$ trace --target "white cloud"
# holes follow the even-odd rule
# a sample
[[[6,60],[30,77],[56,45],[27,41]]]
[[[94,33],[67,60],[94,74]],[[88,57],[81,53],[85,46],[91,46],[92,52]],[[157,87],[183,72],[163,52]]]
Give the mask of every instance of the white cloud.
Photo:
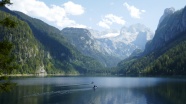
[[[121,18],[123,17],[116,16],[112,14],[109,14],[104,17],[109,20],[113,23],[118,23],[116,24],[124,25],[125,23],[125,21]]]
[[[74,2],[69,1],[69,2],[63,4],[65,10],[68,14],[75,15],[80,15],[84,13],[84,9],[81,5],[73,3]]]
[[[110,29],[110,27],[106,22],[102,21],[101,20],[98,24],[98,26],[105,28]]]
[[[69,18],[64,18],[62,22],[58,22],[57,25],[61,27],[65,27],[63,26],[69,27],[82,28],[87,28],[87,26],[81,24],[77,24],[74,20],[70,20]]]
[[[58,28],[61,29],[65,27],[75,27],[84,28],[87,26],[79,24],[74,21],[75,20],[70,20],[68,17],[68,15],[82,15],[84,13],[84,9],[81,5],[73,3],[74,2],[69,2],[62,4],[62,6],[53,5],[47,6],[44,2],[37,0],[12,0],[13,5],[8,6],[9,9],[13,10],[20,11],[32,17],[40,19],[50,24],[52,24]]]
[[[145,10],[141,10],[141,12],[145,13],[146,11]]]
[[[130,13],[131,17],[140,19],[141,17],[140,16],[141,14],[147,12],[145,10],[141,10],[137,8],[134,6],[129,5],[126,1],[123,5],[127,8]]]
[[[103,19],[101,19],[103,20],[98,23],[98,26],[105,28],[110,29],[110,26],[114,23],[120,25],[124,25],[126,21],[122,19],[123,18],[112,14],[108,14],[106,15],[105,15]]]

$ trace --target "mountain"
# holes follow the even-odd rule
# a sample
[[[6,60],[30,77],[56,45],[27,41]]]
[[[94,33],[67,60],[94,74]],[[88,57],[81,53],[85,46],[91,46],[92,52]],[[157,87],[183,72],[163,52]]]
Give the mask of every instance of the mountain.
[[[161,18],[154,37],[151,41],[147,42],[146,47],[143,53],[140,53],[136,55],[129,57],[129,58],[122,61],[118,64],[118,69],[119,69],[121,73],[132,75],[140,75],[138,74],[147,75],[186,75],[186,24],[186,7],[182,9],[174,12],[174,8],[165,9],[165,11],[162,17]]]
[[[166,8],[164,11],[164,13],[161,17],[159,21],[158,28],[161,23],[165,18],[166,17],[173,14],[175,12],[175,8],[173,7],[169,8]]]
[[[148,53],[152,51],[165,46],[165,44],[170,42],[175,38],[179,36],[182,31],[183,33],[186,29],[186,17],[185,19],[186,15],[185,8],[181,10],[175,12],[173,11],[174,9],[172,8],[168,8],[170,9],[165,9],[165,11],[163,15],[160,20],[161,20],[155,34],[154,38],[148,46],[149,48],[148,47],[145,51],[145,53]],[[170,11],[168,13],[168,15],[166,11]]]
[[[27,74],[34,74],[39,71],[37,70],[45,71],[48,73],[52,74],[56,73],[67,74],[84,74],[86,73],[100,71],[103,67],[101,64],[92,58],[83,55],[74,47],[62,36],[61,35],[60,30],[47,24],[40,20],[33,18],[30,17],[20,12],[12,11],[11,11],[6,8],[1,8],[0,15],[1,13],[0,18],[2,19],[6,17],[8,17],[15,21],[17,23],[17,27],[12,29],[7,29],[3,27],[0,27],[1,34],[0,35],[0,40],[7,40],[7,39],[15,45],[15,47],[13,50],[13,54],[16,58],[17,62],[20,66],[19,69],[15,70],[14,69],[14,73]]]
[[[68,42],[69,40],[74,47],[75,47],[81,52],[85,55],[88,56],[92,57],[98,60],[102,63],[102,65],[111,67],[112,66],[116,65],[117,63],[118,62],[119,62],[117,58],[108,54],[108,52],[104,49],[106,48],[102,48],[101,44],[102,43],[98,41],[94,39],[94,38],[89,31],[90,30],[79,28],[64,28],[61,33],[62,33],[62,35],[68,39]]]
[[[94,58],[98,60],[104,65],[107,67],[112,67],[117,65],[117,63],[126,58],[136,49],[140,49],[143,50],[147,41],[153,38],[153,33],[148,28],[141,24],[136,24],[129,27],[123,27],[120,31],[114,30],[108,30],[102,31],[100,32],[92,29],[72,28],[65,28],[61,31],[63,36],[71,42],[71,44],[75,46],[81,52],[86,55]]]

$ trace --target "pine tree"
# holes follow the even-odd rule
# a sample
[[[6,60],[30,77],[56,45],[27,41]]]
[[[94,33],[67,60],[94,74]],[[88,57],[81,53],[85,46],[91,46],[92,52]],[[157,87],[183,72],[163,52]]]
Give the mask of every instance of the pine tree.
[[[0,44],[0,92],[9,91],[15,86],[15,83],[10,82],[10,80],[9,80],[7,75],[10,74],[13,69],[17,67],[16,66],[14,63],[13,57],[11,57],[11,51],[13,47],[13,44],[7,41],[1,41]],[[0,25],[4,26],[2,27],[10,28],[14,28],[16,25],[16,23],[8,18],[4,18],[6,19],[0,20]],[[0,3],[0,7],[2,7],[6,5],[7,4],[13,4],[9,2],[11,1],[9,0],[2,0]],[[3,74],[5,75],[2,75]]]
[[[13,4],[9,1],[11,0],[1,0],[0,2],[0,6],[4,6],[8,4],[9,5]]]

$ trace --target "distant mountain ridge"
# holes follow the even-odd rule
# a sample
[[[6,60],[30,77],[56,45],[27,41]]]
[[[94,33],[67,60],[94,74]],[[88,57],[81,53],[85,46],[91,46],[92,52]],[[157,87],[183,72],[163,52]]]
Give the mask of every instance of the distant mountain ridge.
[[[117,62],[119,62],[117,58],[110,56],[109,55],[104,49],[104,48],[101,47],[101,43],[96,40],[92,37],[90,32],[88,31],[90,30],[79,28],[64,28],[62,31],[62,35],[68,39],[71,43],[75,47],[81,52],[85,55],[92,57],[98,60],[105,66],[113,66],[113,64],[117,65]]]
[[[129,27],[123,27],[120,31],[114,30],[103,31],[101,32],[94,30],[91,29],[91,30],[79,28],[65,28],[61,31],[63,36],[67,38],[79,51],[86,55],[94,58],[98,60],[104,65],[108,67],[112,67],[117,65],[118,62],[128,57],[135,49],[139,49],[143,50],[147,41],[148,41],[153,38],[153,33],[148,28],[143,25],[139,24],[136,24]]]

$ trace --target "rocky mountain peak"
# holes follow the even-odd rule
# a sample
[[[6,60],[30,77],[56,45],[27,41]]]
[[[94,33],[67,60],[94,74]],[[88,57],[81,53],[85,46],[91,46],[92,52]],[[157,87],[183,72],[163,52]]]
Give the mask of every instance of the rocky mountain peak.
[[[164,10],[164,14],[173,14],[175,12],[175,8],[173,7],[169,7],[171,8],[167,8]]]
[[[160,21],[154,37],[152,41],[148,46],[148,47],[150,47],[145,49],[145,53],[148,53],[153,51],[154,50],[158,49],[162,47],[166,44],[171,42],[174,39],[180,35],[180,33],[185,32],[186,30],[186,7],[180,10],[176,11],[175,10],[174,8],[169,8],[165,9],[164,14],[160,19]]]
[[[112,29],[103,31],[98,31],[91,29],[87,30],[89,29],[64,28],[62,31],[62,35],[69,40],[71,44],[75,46],[79,51],[85,55],[92,57],[98,60],[104,65],[110,67],[116,66],[118,62],[126,58],[137,48],[143,50],[144,50],[145,45],[148,40],[152,39],[153,35],[153,34],[150,30],[150,29],[143,25],[144,24],[136,24],[132,25],[128,27],[125,27],[127,26],[122,27],[120,31]]]
[[[158,28],[160,24],[164,19],[166,17],[169,15],[173,14],[175,12],[175,8],[173,7],[169,7],[171,8],[166,8],[164,11],[164,13],[161,17],[159,21]]]
[[[119,39],[120,38],[122,41],[125,40],[125,43],[130,44],[128,43],[133,43],[137,41],[139,42],[143,41],[144,39],[147,40],[151,40],[153,36],[153,33],[149,28],[142,24],[138,23],[139,24],[134,24],[130,26],[127,28],[128,27],[123,27],[121,30]],[[142,37],[144,37],[143,40],[141,40],[142,38],[138,38],[142,36],[142,35],[145,35]],[[143,46],[145,46],[144,43]],[[142,47],[141,49],[143,49]]]

